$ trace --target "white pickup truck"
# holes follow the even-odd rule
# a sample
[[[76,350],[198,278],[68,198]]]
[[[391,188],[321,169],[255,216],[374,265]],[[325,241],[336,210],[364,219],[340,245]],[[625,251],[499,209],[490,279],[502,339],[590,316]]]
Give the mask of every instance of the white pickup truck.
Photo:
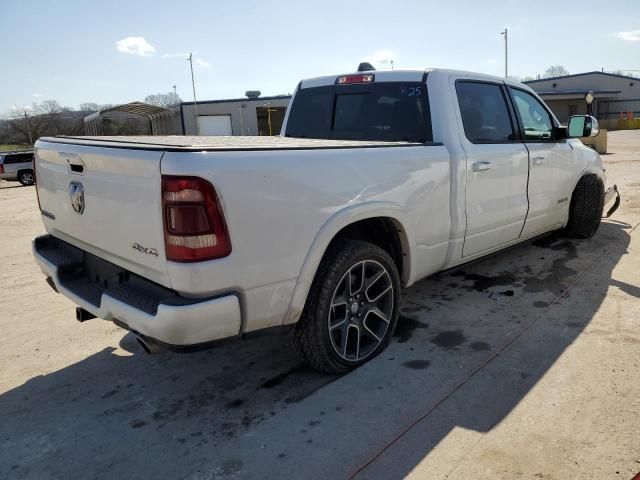
[[[293,325],[292,343],[312,367],[325,372],[344,372],[373,358],[387,346],[398,318],[401,289],[423,278],[550,231],[562,229],[569,237],[592,237],[600,224],[604,206],[618,193],[616,188],[605,190],[606,180],[600,155],[574,138],[598,134],[595,118],[575,115],[563,128],[541,99],[525,85],[495,77],[452,70],[431,69],[424,71],[368,71],[302,80],[295,91],[280,137],[44,137],[36,143],[36,176],[40,210],[48,234],[34,239],[33,254],[51,286],[77,303],[77,320],[101,317],[135,333],[145,349],[184,351],[216,345],[218,341],[271,327]]]

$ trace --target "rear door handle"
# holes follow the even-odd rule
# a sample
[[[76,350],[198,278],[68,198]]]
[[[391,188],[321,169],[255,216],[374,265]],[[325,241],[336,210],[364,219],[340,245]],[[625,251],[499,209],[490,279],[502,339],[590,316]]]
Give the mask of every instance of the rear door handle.
[[[541,165],[545,163],[546,161],[545,157],[537,156],[539,157],[533,157],[532,162],[533,160],[533,165]]]
[[[479,161],[481,162],[474,162],[472,166],[474,172],[477,172],[486,171],[491,169],[491,162],[483,161]]]

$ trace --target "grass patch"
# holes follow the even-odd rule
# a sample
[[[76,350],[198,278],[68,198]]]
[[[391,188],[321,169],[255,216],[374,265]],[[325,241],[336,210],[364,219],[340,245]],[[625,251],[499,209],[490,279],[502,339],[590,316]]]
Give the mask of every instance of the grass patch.
[[[10,144],[6,144],[4,145],[0,145],[0,151],[9,151],[14,150],[29,149],[34,148],[29,145],[20,145]]]

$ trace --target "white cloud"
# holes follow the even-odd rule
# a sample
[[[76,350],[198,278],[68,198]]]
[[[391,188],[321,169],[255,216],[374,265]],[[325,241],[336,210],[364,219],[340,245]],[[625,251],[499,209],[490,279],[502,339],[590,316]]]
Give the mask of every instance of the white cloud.
[[[205,61],[200,58],[197,58],[193,61],[195,61],[196,65],[207,68],[211,67],[211,64]]]
[[[620,32],[615,35],[620,39],[624,40],[625,41],[634,41],[632,42],[640,41],[640,30],[636,30],[632,31]]]
[[[116,42],[117,50],[121,52],[126,53],[142,56],[152,56],[155,52],[155,48],[150,44],[142,37],[127,37]]]
[[[189,54],[186,52],[177,52],[175,53],[166,53],[161,56],[162,59],[170,58],[179,57],[187,58]]]
[[[42,94],[37,92],[36,92],[32,94],[32,96],[37,98],[42,97]]]
[[[394,59],[394,55],[392,51],[385,49],[375,52],[367,57],[366,61],[370,63],[376,67],[390,65]]]

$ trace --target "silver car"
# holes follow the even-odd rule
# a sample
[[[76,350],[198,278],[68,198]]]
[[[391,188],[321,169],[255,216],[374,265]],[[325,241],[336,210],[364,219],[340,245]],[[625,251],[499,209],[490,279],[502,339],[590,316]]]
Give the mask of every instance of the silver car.
[[[34,151],[22,151],[18,152],[4,152],[0,153],[0,179],[7,180],[18,181],[23,185],[33,185],[35,181],[34,172],[34,166],[33,162],[34,156]]]

